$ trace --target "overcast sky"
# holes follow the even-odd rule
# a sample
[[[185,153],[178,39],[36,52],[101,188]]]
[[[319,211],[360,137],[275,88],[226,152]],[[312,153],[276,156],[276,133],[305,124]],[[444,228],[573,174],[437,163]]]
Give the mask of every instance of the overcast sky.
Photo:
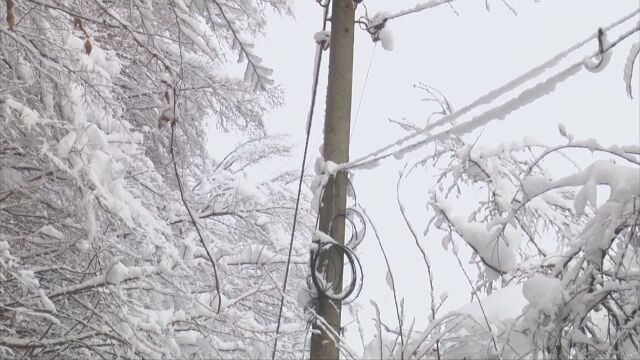
[[[387,119],[404,119],[422,126],[431,108],[421,100],[426,94],[413,88],[414,83],[424,82],[440,90],[456,108],[460,108],[555,55],[637,8],[639,1],[577,0],[553,1],[516,0],[509,2],[517,12],[517,17],[499,0],[489,0],[491,11],[486,10],[484,0],[453,1],[457,15],[447,5],[403,17],[389,22],[396,48],[389,52],[378,46],[373,55],[372,66],[351,144],[351,158],[356,158],[391,142],[406,134]],[[488,125],[478,143],[488,144],[533,137],[548,143],[562,143],[556,126],[562,122],[577,139],[594,137],[604,144],[638,144],[640,140],[639,100],[630,100],[626,95],[622,78],[622,69],[633,39],[616,48],[611,63],[603,72],[595,74],[584,71],[560,86],[550,95],[512,114],[504,121]],[[268,116],[266,120],[269,132],[289,134],[297,149],[293,158],[262,169],[268,175],[300,163],[310,92],[314,47],[313,35],[321,26],[321,10],[314,0],[294,0],[295,19],[272,17],[264,40],[259,41],[258,51],[267,65],[275,68],[274,79],[286,90],[285,105]],[[376,223],[391,262],[401,296],[406,298],[408,321],[415,316],[417,329],[425,327],[429,301],[426,285],[426,271],[396,206],[395,185],[399,169],[420,156],[416,154],[400,160],[386,160],[376,170],[357,171],[355,185],[359,200]],[[360,252],[365,274],[364,290],[357,303],[361,304],[366,318],[372,317],[369,298],[381,304],[384,320],[394,324],[393,298],[384,281],[386,270],[374,238],[368,235]],[[420,239],[428,250],[435,270],[436,292],[449,292],[448,311],[470,302],[470,290],[452,255],[441,249],[439,234]],[[403,186],[402,195],[414,226],[422,233],[428,218],[425,210],[426,194],[433,182],[429,173],[418,171]],[[357,31],[353,90],[354,114],[361,95],[365,76],[374,45],[366,31]],[[322,138],[327,56],[325,60],[313,128],[312,143],[308,163],[312,165]],[[393,11],[414,6],[417,0],[365,0],[370,16],[379,11]],[[580,59],[598,48],[595,41],[570,56],[566,64]],[[538,79],[532,85],[563,69],[562,64]],[[633,25],[632,20],[611,34],[611,38]],[[640,75],[636,63],[634,92],[640,95],[637,79]],[[579,160],[590,161],[591,154],[575,153]],[[352,339],[356,340],[356,327],[350,327]],[[468,256],[469,250],[461,249],[463,256]],[[363,8],[358,8],[358,15],[364,15]],[[222,141],[215,133],[212,138]]]

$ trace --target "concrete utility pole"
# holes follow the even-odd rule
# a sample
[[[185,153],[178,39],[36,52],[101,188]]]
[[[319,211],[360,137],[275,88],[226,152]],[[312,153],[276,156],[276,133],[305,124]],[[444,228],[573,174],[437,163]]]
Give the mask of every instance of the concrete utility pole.
[[[323,158],[338,163],[348,162],[349,157],[349,141],[352,95],[353,56],[355,9],[353,0],[332,0],[329,71],[324,133]],[[346,174],[340,173],[326,185],[320,209],[319,229],[328,234],[340,244],[344,244],[345,230],[345,222],[343,217],[335,217],[333,227],[329,229],[333,216],[345,212],[347,193],[347,181]],[[320,359],[339,359],[339,352],[333,336],[324,331],[323,326],[313,325],[314,333],[311,340],[310,356],[311,360]],[[334,284],[333,290],[334,294],[342,293],[343,254],[331,248],[319,260],[326,282]],[[333,334],[340,334],[342,303],[320,296],[317,312],[333,330]]]

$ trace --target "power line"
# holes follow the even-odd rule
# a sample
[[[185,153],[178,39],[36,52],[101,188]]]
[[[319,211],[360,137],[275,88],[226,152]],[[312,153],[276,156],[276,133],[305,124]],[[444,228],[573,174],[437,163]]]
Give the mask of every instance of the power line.
[[[272,354],[272,360],[274,360],[277,349],[278,337],[280,329],[287,285],[290,267],[292,251],[294,239],[302,187],[310,137],[313,116],[316,99],[319,75],[322,56],[325,46],[325,41],[320,40],[316,40],[316,50],[314,62],[314,67],[311,99],[306,126],[306,136],[301,168],[300,177],[298,187],[295,207],[291,234],[282,291],[278,315],[277,325]],[[331,0],[326,0],[326,4],[320,0],[316,1],[324,8],[323,15],[323,22],[322,31],[326,31],[326,27],[328,20],[328,10]]]
[[[362,89],[356,112],[352,129],[349,138],[349,142],[354,134],[361,106],[364,97],[366,86],[367,88],[368,81],[373,60],[377,46],[378,42],[374,42],[374,47],[371,53],[367,70],[364,83]]]
[[[411,8],[407,9],[385,16],[383,21],[385,21],[397,18],[422,11],[428,9],[441,5],[445,4],[449,4],[454,0],[434,0],[421,4],[419,4]]]
[[[348,163],[341,165],[340,170],[344,170],[376,162],[392,155],[395,151],[383,155],[383,153],[412,139],[424,134],[433,129],[450,123],[467,113],[481,105],[490,104],[501,96],[513,90],[555,66],[563,59],[591,41],[597,38],[597,33],[585,39],[562,51],[542,64],[530,70],[500,87],[482,96],[473,102],[465,106],[420,130],[416,131],[381,148]],[[618,26],[640,13],[640,8],[609,25],[602,28],[606,31]],[[422,140],[410,145],[405,146],[401,149],[412,149],[419,145],[424,145],[425,141],[430,141],[433,137],[429,137],[425,140]],[[625,34],[619,39],[611,43],[611,47],[615,46],[621,39],[625,38],[629,35]],[[441,135],[451,130],[446,130],[439,134]],[[571,66],[577,66],[581,61]]]

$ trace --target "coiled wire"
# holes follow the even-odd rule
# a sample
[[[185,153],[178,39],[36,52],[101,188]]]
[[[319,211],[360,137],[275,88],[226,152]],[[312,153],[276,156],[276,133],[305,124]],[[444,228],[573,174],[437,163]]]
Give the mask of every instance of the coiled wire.
[[[351,234],[349,239],[344,245],[333,241],[324,241],[320,238],[316,238],[312,241],[316,246],[311,250],[309,263],[310,271],[307,280],[307,284],[310,289],[315,289],[316,294],[316,299],[312,299],[312,303],[320,297],[324,297],[336,301],[347,303],[353,302],[360,295],[363,285],[363,279],[364,275],[362,266],[358,257],[355,253],[355,250],[362,241],[366,233],[366,222],[364,216],[354,207],[349,207],[331,218],[329,225],[329,234],[333,233],[333,231],[336,220],[342,218],[351,228]],[[318,263],[322,253],[332,249],[341,254],[346,261],[351,271],[351,278],[346,287],[343,283],[343,289],[340,294],[335,294],[329,289],[333,289],[333,282],[327,282],[321,280],[322,274],[318,272]],[[355,190],[351,181],[346,177],[348,187],[353,198],[356,205],[357,201]],[[318,229],[319,219],[319,213],[316,220],[316,229]],[[324,195],[325,188],[323,188],[320,195],[322,199]],[[356,217],[358,222],[363,225],[359,228],[356,223]],[[315,308],[315,304],[310,305]]]

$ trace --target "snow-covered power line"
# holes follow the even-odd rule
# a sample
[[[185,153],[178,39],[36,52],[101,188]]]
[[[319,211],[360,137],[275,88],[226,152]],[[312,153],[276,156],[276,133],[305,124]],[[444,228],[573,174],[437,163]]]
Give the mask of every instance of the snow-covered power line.
[[[464,129],[466,133],[494,119],[485,118],[498,110],[498,108],[491,109],[469,121],[458,125],[452,128],[408,145],[403,145],[408,141],[422,135],[426,134],[431,130],[444,125],[450,124],[479,106],[489,104],[509,92],[542,74],[555,66],[564,58],[598,37],[596,33],[557,54],[547,61],[500,87],[486,94],[469,104],[416,132],[410,134],[372,152],[348,163],[339,165],[340,170],[375,166],[376,162],[389,157],[395,154],[413,151],[417,148],[448,134]],[[575,63],[543,82],[522,92],[519,96],[499,106],[503,110],[522,100],[522,96],[527,95],[535,96],[534,100],[544,95],[538,92],[539,86],[545,84],[554,86],[558,83],[573,75],[583,68],[584,60]],[[606,31],[617,27],[640,13],[640,8],[601,29]],[[614,41],[605,51],[609,50],[632,33],[638,31],[638,27],[634,27]],[[397,146],[402,146],[400,150],[388,151]],[[478,121],[481,116],[483,121]],[[553,91],[553,87],[548,90]]]
[[[420,12],[434,7],[452,2],[454,0],[433,0],[421,4],[417,4],[416,6],[403,10],[384,16],[384,21],[390,20],[404,16],[414,13]]]

